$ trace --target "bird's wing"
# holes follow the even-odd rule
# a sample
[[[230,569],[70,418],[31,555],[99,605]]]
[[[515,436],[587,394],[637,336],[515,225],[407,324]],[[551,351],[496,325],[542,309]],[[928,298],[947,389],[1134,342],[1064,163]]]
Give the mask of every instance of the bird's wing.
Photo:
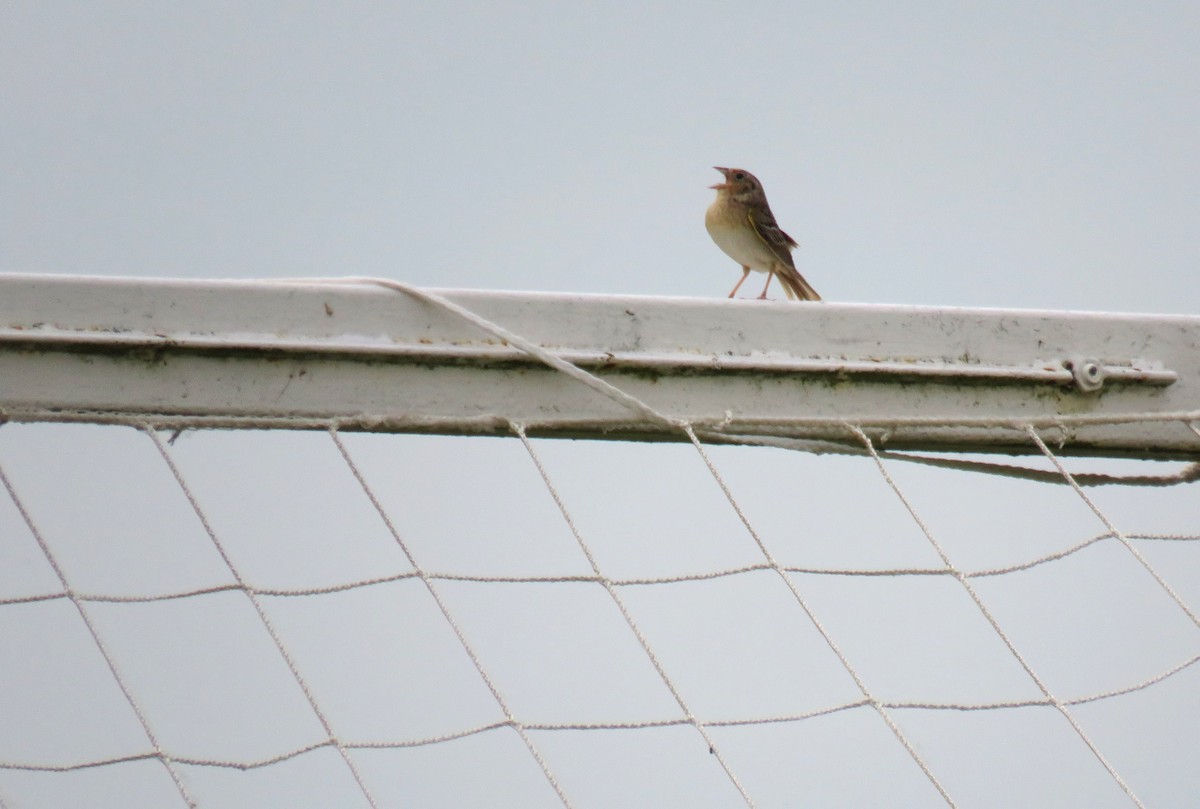
[[[777,225],[773,215],[769,210],[759,211],[752,208],[747,211],[747,217],[752,228],[762,241],[768,246],[779,261],[787,266],[793,266],[790,251],[799,245],[792,238]]]

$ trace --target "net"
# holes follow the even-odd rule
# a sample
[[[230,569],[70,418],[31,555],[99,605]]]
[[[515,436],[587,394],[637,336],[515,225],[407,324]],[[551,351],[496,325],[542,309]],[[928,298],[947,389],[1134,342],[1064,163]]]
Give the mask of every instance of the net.
[[[1000,806],[1042,803],[1049,794],[1085,806],[1179,805],[1200,786],[1194,773],[1200,518],[1192,462],[1071,457],[1081,418],[921,416],[920,426],[993,438],[1026,454],[1017,461],[942,452],[936,442],[914,460],[890,439],[918,421],[822,418],[817,435],[722,429],[713,420],[667,412],[640,399],[640,418],[676,433],[675,443],[550,438],[534,423],[506,417],[479,436],[394,432],[386,419],[247,414],[237,430],[207,414],[9,408],[0,436],[0,637],[7,664],[0,702],[0,798],[6,806],[114,805],[729,806],[819,805]],[[1197,414],[1174,410],[1106,415],[1104,428],[1171,437],[1143,453],[1149,458],[1200,449]]]

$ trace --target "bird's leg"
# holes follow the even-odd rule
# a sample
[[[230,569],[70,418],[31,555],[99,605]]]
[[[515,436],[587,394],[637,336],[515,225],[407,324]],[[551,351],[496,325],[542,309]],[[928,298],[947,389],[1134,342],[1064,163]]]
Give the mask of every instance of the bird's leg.
[[[728,296],[729,298],[733,298],[742,284],[747,279],[751,267],[743,265],[743,275]]]
[[[774,272],[768,271],[767,276],[767,282],[762,292],[758,297],[759,300],[767,300],[767,291],[774,276]]]

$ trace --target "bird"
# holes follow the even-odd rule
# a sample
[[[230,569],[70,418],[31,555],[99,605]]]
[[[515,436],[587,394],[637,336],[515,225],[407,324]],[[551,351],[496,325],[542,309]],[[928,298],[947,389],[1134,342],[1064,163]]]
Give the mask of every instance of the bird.
[[[772,213],[762,186],[754,175],[744,169],[713,167],[724,175],[724,182],[710,186],[718,195],[706,212],[705,223],[708,233],[720,249],[742,266],[743,275],[727,297],[733,298],[751,270],[767,273],[767,282],[758,298],[764,300],[772,278],[778,276],[789,299],[820,301],[821,297],[796,269],[790,251],[800,245],[779,227]]]

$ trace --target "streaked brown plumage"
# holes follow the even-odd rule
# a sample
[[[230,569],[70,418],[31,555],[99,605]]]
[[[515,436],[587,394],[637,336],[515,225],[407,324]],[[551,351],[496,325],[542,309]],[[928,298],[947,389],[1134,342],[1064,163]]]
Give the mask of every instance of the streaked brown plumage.
[[[728,296],[733,298],[751,270],[766,272],[769,277],[759,298],[764,300],[772,277],[778,276],[789,299],[820,301],[821,297],[796,270],[790,251],[799,245],[779,227],[771,211],[761,184],[753,175],[743,169],[714,167],[724,175],[725,181],[710,187],[717,191],[717,197],[706,212],[705,225],[714,242],[743,267],[743,275]]]

